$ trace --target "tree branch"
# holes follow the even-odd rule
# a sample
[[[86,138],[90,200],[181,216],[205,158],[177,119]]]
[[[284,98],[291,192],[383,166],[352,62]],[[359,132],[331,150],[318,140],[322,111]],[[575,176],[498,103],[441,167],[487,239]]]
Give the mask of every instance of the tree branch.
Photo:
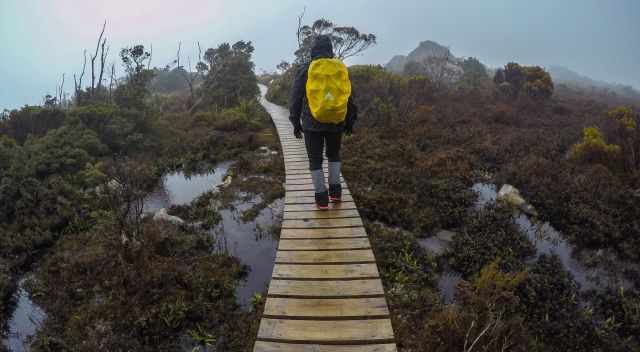
[[[298,20],[297,37],[299,47],[300,49],[303,45],[304,41],[302,37],[302,26],[303,28],[302,22],[304,18],[304,16],[306,12],[306,5],[303,9],[302,13],[298,16]]]
[[[98,50],[99,50],[106,27],[106,20],[105,20],[99,37],[97,43],[94,55],[91,58],[91,67],[92,77],[91,92],[92,97],[94,92],[95,86],[95,59],[97,58],[98,54]]]
[[[105,51],[105,47],[107,39],[105,37],[104,39],[101,46],[100,65],[100,72],[97,87],[98,92],[99,92],[102,85],[103,76],[105,67],[105,63],[107,55],[108,55],[109,47],[108,48],[107,46]]]

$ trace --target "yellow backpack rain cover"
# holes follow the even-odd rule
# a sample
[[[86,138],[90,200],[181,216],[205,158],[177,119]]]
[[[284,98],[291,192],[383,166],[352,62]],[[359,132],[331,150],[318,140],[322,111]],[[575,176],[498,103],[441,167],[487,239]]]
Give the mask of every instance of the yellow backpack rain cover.
[[[338,59],[330,59],[325,58],[313,60],[308,70],[308,77],[306,85],[306,94],[308,103],[313,117],[318,121],[324,123],[338,124],[344,121],[346,117],[348,101],[351,94],[351,84],[346,66]]]

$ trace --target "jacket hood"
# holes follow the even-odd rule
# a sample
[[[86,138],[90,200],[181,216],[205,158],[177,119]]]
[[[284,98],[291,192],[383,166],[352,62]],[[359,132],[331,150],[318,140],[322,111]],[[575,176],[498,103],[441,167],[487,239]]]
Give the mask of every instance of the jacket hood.
[[[334,56],[332,43],[330,38],[325,35],[318,35],[314,40],[311,49],[310,55],[312,60],[319,58],[331,58]]]

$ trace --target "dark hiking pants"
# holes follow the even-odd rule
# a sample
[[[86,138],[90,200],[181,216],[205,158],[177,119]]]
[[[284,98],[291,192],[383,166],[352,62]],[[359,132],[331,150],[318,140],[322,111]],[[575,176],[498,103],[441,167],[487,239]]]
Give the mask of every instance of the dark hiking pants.
[[[313,132],[309,131],[304,133],[305,142],[309,161],[309,166],[316,193],[327,191],[324,182],[324,173],[322,168],[323,160],[323,151],[326,145],[326,156],[328,160],[329,168],[329,184],[340,184],[340,153],[342,132]]]

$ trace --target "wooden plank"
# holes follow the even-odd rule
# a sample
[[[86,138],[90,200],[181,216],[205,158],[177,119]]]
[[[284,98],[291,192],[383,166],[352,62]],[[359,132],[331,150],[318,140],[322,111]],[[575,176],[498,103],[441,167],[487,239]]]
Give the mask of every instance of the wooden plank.
[[[381,318],[388,317],[389,312],[384,298],[376,297],[371,298],[317,299],[283,298],[271,297],[267,299],[264,310],[264,315],[285,318],[289,317],[304,318],[333,318],[337,317],[344,318],[352,318],[356,319],[360,318],[375,317]]]
[[[278,249],[279,251],[294,250],[328,250],[351,249],[366,249],[371,248],[368,238],[364,237],[360,238],[350,238],[328,239],[280,239]]]
[[[305,161],[285,161],[285,168],[289,170],[308,170],[309,168],[309,163],[306,159]],[[323,165],[323,170],[325,171],[329,170],[327,165]]]
[[[308,160],[285,160],[285,165],[290,167],[293,169],[300,167],[307,167],[307,169],[309,165]],[[327,170],[328,166],[327,162],[323,162],[323,168]]]
[[[356,227],[363,226],[362,220],[358,217],[356,218],[325,219],[294,220],[282,220],[282,228],[293,228],[297,229],[304,228],[325,228],[348,227]]]
[[[311,177],[310,172],[307,170],[302,172],[298,171],[293,172],[293,171],[286,174],[286,179],[287,181],[291,180],[300,179],[311,179]],[[325,175],[325,179],[327,176],[329,175]]]
[[[296,264],[304,263],[305,264],[313,263],[318,264],[322,263],[326,264],[333,263],[333,264],[340,263],[344,264],[351,263],[367,263],[375,262],[375,258],[372,251],[369,249],[360,249],[356,250],[347,250],[325,251],[306,251],[302,250],[290,251],[277,251],[275,262],[279,264]]]
[[[284,264],[275,264],[272,277],[282,279],[306,279],[310,280],[327,279],[335,280],[338,279],[351,279],[374,278],[379,278],[378,270],[376,264],[332,264],[322,265],[324,264],[312,265]]]
[[[284,342],[304,342],[327,343],[345,343],[389,342],[393,341],[393,333],[390,320],[386,319],[348,320],[325,321],[309,320],[290,320],[263,318],[260,325],[258,333],[258,339],[275,341],[280,340]]]
[[[286,204],[284,210],[286,212],[309,211],[317,210],[316,204]],[[354,202],[340,201],[342,202],[329,202],[329,210],[345,209],[356,209],[356,206]]]
[[[332,219],[342,218],[359,217],[359,212],[355,209],[348,209],[342,210],[338,209],[336,210],[332,209],[326,210],[296,211],[287,211],[286,208],[282,219],[288,220],[303,219]]]
[[[315,196],[295,197],[285,195],[285,204],[315,204]],[[349,202],[353,202],[353,199],[351,195],[347,194],[346,194],[342,196],[342,201]]]
[[[308,169],[292,170],[287,169],[285,165],[286,175],[287,173],[287,179],[293,178],[290,176],[303,175],[305,176],[303,177],[298,176],[297,178],[309,178],[311,177],[311,173]],[[329,171],[325,170],[322,170],[326,173],[325,174]]]
[[[285,163],[285,169],[287,174],[290,175],[305,173],[310,175],[309,164],[305,162],[304,165],[300,165],[292,166]],[[325,174],[328,173],[328,167],[324,166],[322,170]]]
[[[308,182],[310,183],[302,184],[286,184],[285,186],[285,190],[288,191],[312,190],[314,190],[314,187],[312,182]],[[349,189],[348,188],[345,182],[341,184],[343,192],[347,193],[345,192]]]
[[[321,238],[360,237],[367,236],[367,234],[364,227],[345,227],[343,228],[317,228],[297,229],[281,228],[280,239],[297,238]]]
[[[310,175],[309,176],[309,177],[290,179],[292,178],[287,178],[285,182],[286,182],[285,187],[288,185],[290,186],[295,185],[301,185],[312,186],[313,182]],[[328,175],[325,175],[325,185],[328,185]],[[345,189],[348,189],[348,186],[344,186]],[[342,177],[340,181],[344,182]]]
[[[309,163],[306,161],[298,165],[291,165],[285,162],[284,166],[286,171],[305,171],[310,172],[309,167]],[[328,172],[328,170],[325,166],[323,169],[324,172]]]
[[[311,176],[307,178],[294,179],[290,179],[286,182],[286,186],[295,185],[312,185],[313,183]],[[328,184],[328,175],[325,176],[325,182],[326,180]],[[341,177],[341,181],[346,185],[346,184],[342,178]]]
[[[287,190],[286,195],[291,197],[295,197],[314,196],[316,191],[312,190],[301,190],[297,191],[293,190]],[[349,195],[351,194],[350,189],[346,188],[342,190],[342,195]]]
[[[254,352],[397,352],[395,344],[377,344],[355,345],[336,345],[302,344],[296,344],[262,341],[257,341],[254,347]]]
[[[316,281],[308,280],[302,281],[273,279],[270,283],[268,291],[268,296],[307,297],[350,297],[373,296],[379,296],[384,295],[384,290],[380,279],[365,279],[342,281]]]

